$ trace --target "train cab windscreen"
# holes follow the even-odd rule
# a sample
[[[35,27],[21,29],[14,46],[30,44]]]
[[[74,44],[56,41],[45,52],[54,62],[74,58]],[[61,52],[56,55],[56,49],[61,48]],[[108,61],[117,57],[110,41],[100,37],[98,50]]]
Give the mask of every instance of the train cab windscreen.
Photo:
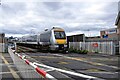
[[[64,31],[54,31],[55,38],[58,39],[66,39],[66,36]]]

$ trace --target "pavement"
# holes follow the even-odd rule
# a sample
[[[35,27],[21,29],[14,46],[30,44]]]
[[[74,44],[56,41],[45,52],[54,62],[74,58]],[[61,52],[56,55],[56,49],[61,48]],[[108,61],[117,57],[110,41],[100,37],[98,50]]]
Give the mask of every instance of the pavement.
[[[0,53],[0,79],[3,80],[18,80],[19,79],[20,80],[21,79],[19,73],[19,72],[13,63],[13,62],[9,54],[7,53]]]

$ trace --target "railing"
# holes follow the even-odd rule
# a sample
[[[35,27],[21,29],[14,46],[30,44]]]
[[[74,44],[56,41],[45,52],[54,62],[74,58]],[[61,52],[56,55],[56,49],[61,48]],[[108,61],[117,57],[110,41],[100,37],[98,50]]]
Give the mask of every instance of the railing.
[[[115,54],[115,46],[113,42],[69,42],[69,48],[71,48],[79,50],[88,50],[90,52],[96,52],[108,54],[112,55]]]

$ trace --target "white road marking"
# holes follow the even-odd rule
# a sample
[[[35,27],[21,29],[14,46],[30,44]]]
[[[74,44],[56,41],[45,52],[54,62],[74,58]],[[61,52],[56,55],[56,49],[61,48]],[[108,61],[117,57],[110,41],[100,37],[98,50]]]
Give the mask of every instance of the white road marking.
[[[36,64],[35,65],[47,68],[61,72],[69,74],[80,77],[91,79],[97,79],[99,78],[95,77],[83,74],[74,72],[61,69],[57,68],[56,68],[42,64],[40,64],[35,62],[32,64]]]
[[[88,73],[92,73],[103,74],[118,74],[118,72],[90,72],[86,71],[82,71],[80,72]]]

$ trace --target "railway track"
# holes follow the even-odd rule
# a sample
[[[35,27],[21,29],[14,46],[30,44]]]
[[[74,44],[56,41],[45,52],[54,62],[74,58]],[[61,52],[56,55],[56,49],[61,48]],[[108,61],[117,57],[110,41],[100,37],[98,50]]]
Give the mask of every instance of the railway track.
[[[33,53],[38,52],[38,49],[34,49],[26,47],[20,46],[16,47],[18,48],[17,51],[20,52],[25,52],[23,53],[30,52],[35,52]]]

